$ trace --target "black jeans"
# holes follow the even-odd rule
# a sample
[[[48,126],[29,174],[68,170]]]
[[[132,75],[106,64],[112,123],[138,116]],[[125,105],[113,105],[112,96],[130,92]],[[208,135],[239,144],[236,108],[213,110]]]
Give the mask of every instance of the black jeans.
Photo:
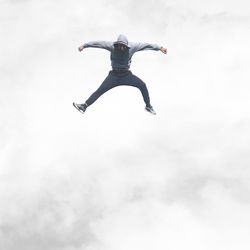
[[[144,100],[146,106],[150,106],[150,100],[148,91],[146,85],[141,79],[134,75],[131,71],[127,70],[125,71],[121,71],[111,70],[108,75],[98,89],[90,96],[86,102],[87,105],[89,106],[95,102],[100,96],[109,90],[115,87],[123,85],[132,86],[137,88],[140,90]]]

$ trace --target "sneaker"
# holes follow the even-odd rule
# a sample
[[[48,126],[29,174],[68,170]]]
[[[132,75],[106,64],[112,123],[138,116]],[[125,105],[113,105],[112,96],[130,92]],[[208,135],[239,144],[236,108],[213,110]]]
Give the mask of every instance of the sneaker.
[[[85,104],[77,104],[73,102],[73,106],[80,112],[84,114],[87,108],[87,105]]]
[[[154,115],[156,115],[156,113],[151,105],[150,106],[146,106],[145,109],[146,111]]]

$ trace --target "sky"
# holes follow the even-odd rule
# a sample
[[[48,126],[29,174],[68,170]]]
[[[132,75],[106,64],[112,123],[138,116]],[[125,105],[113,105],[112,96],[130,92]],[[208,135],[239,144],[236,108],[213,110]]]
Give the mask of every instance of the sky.
[[[136,250],[185,249],[222,250],[249,249],[250,245],[250,172],[249,168],[250,156],[249,70],[250,58],[250,5],[248,1],[204,0],[146,0],[142,2],[129,0],[120,1],[108,0],[91,1],[63,0],[0,0],[0,224],[0,249],[9,250]],[[156,43],[169,49],[167,56],[159,51],[145,51],[136,53],[132,58],[131,71],[147,84],[152,104],[158,115],[153,116],[144,111],[144,104],[140,92],[135,88],[123,86],[113,89],[100,98],[82,115],[73,108],[72,102],[84,102],[106,77],[110,69],[109,51],[90,48],[80,52],[76,49],[85,42],[97,40],[115,41],[119,34],[125,34],[130,41]]]

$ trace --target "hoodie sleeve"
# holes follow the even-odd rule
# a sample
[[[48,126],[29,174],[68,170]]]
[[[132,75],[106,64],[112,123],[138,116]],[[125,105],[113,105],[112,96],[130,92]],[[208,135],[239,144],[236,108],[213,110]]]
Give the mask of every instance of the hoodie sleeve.
[[[132,43],[131,45],[131,49],[133,53],[140,51],[147,50],[156,50],[156,51],[160,50],[161,46],[157,45],[159,44],[142,43]]]
[[[109,51],[111,51],[112,45],[113,47],[113,42],[107,41],[91,41],[89,42],[88,42],[84,44],[83,43],[84,48],[100,48],[105,49]]]

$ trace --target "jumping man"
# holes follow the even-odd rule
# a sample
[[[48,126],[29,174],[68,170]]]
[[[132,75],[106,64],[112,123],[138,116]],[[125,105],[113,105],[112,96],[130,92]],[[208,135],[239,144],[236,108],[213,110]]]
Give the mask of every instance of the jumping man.
[[[157,51],[159,50],[165,54],[167,54],[167,49],[156,44],[142,43],[135,43],[129,42],[126,36],[122,34],[118,36],[117,41],[113,42],[107,41],[94,41],[83,44],[77,49],[81,52],[85,48],[100,48],[108,50],[111,54],[110,56],[112,69],[106,78],[97,90],[88,98],[84,104],[79,104],[73,103],[74,107],[82,113],[84,113],[88,107],[94,103],[100,96],[109,90],[115,87],[123,85],[132,86],[137,88],[140,90],[146,105],[145,110],[155,115],[156,113],[151,105],[148,90],[145,83],[139,78],[133,74],[130,70],[131,59],[134,53],[139,51],[148,50],[153,50]]]

